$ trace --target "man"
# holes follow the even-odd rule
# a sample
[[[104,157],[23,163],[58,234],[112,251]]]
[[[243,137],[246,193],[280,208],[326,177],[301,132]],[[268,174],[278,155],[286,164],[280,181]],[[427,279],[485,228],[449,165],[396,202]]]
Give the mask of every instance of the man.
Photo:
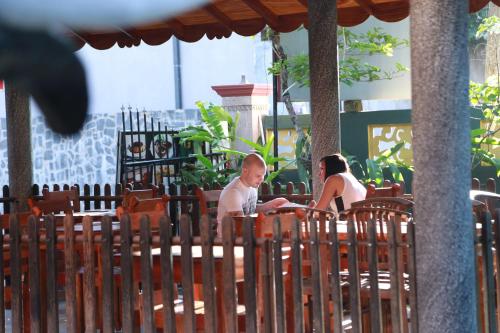
[[[254,213],[264,212],[278,207],[289,202],[284,198],[277,198],[262,204],[257,204],[257,200],[258,194],[257,189],[263,181],[266,173],[266,163],[260,155],[252,153],[246,156],[243,161],[241,175],[237,177],[225,187],[221,193],[218,204],[218,212],[217,216],[218,226],[218,233],[221,234],[222,229],[221,224],[222,220],[225,215],[236,216],[248,215]]]

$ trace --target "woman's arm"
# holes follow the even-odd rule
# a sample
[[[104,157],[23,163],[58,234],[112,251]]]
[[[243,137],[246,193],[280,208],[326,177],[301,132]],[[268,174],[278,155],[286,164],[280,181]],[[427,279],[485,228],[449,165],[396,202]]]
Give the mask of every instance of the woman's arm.
[[[323,187],[322,192],[320,198],[314,208],[319,209],[325,210],[329,206],[332,199],[341,195],[343,191],[344,185],[344,180],[342,176],[338,175],[332,175],[327,178]]]

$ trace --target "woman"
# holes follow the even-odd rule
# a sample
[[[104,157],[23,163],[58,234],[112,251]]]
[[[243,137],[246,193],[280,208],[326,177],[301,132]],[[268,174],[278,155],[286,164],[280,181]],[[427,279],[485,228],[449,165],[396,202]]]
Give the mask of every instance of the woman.
[[[325,210],[328,206],[336,213],[351,207],[351,203],[365,199],[366,195],[366,189],[351,173],[346,159],[341,154],[334,154],[321,158],[319,166],[320,178],[324,183],[322,192],[319,200],[317,203],[313,200],[310,205],[315,208]]]

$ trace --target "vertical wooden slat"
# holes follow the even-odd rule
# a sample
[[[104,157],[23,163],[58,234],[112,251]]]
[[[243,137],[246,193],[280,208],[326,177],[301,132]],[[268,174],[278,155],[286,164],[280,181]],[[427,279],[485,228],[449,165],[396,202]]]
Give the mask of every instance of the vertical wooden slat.
[[[294,331],[297,333],[304,332],[304,313],[302,297],[303,282],[302,273],[302,261],[301,236],[301,225],[299,219],[294,219],[292,226],[291,244],[292,276],[293,297],[294,311]]]
[[[143,314],[143,331],[146,333],[151,333],[155,332],[153,297],[153,285],[152,270],[151,237],[150,220],[147,215],[142,215],[140,219],[140,247],[141,255],[140,259],[141,263],[141,282],[142,288]]]
[[[83,265],[84,269],[83,280],[83,298],[85,310],[84,312],[85,322],[85,332],[96,332],[96,308],[95,277],[95,260],[94,251],[93,228],[93,222],[91,216],[85,216],[83,219]]]
[[[281,184],[278,182],[276,182],[273,186],[273,194],[276,195],[281,195]]]
[[[236,292],[235,273],[234,250],[234,222],[231,217],[225,216],[222,222],[223,248],[224,257],[223,260],[223,270],[224,290],[223,290],[225,322],[225,330],[228,332],[237,332],[237,326],[236,299],[235,290]]]
[[[133,281],[132,242],[131,236],[132,236],[130,215],[126,214],[120,219],[121,249],[121,259],[120,257],[122,284],[122,324],[123,332],[135,332],[137,331],[134,326],[134,293],[135,293]]]
[[[358,257],[358,253],[356,231],[353,218],[349,217],[347,222],[348,230],[348,260],[349,282],[350,304],[351,311],[352,329],[352,333],[358,333],[362,332],[361,317],[360,290],[359,274]]]
[[[497,304],[496,308],[496,312],[497,328],[500,327],[500,274],[497,272],[500,272],[500,209],[495,209],[495,221],[494,226],[495,230],[494,235],[495,233],[495,254],[496,258],[495,263],[495,270],[497,273],[495,274],[496,282],[496,304]]]
[[[416,267],[415,235],[415,226],[413,220],[409,220],[407,224],[407,231],[408,253],[408,262],[409,286],[410,290],[409,291],[410,317],[411,332],[418,332],[418,320],[417,297]]]
[[[313,329],[317,332],[324,332],[324,325],[325,319],[323,316],[323,289],[321,275],[321,267],[320,248],[318,230],[318,220],[314,217],[311,221],[311,236],[310,247],[312,271],[311,281],[312,287],[313,325]]]
[[[480,182],[478,178],[473,178],[471,184],[471,189],[474,190],[480,190]]]
[[[382,332],[381,305],[379,292],[378,265],[378,258],[379,256],[377,242],[376,219],[370,218],[368,221],[368,246],[367,250],[369,270],[370,296],[370,328],[372,333],[377,333]]]
[[[482,301],[481,280],[481,275],[479,270],[479,266],[478,262],[480,253],[478,249],[479,237],[477,232],[475,223],[471,223],[474,246],[473,250],[474,256],[473,265],[474,263],[474,270],[476,277],[476,304],[477,312],[476,310],[477,326],[477,332],[485,332],[483,329],[483,321],[481,308],[482,304],[481,299]],[[478,219],[480,220],[481,216],[479,214]]]
[[[28,217],[29,233],[29,267],[30,307],[30,333],[37,333],[41,332],[41,295],[40,272],[39,224],[38,219],[33,216]]]
[[[172,256],[171,252],[172,238],[172,228],[170,219],[164,216],[159,219],[160,227],[160,236],[161,258],[161,277],[162,293],[163,313],[164,332],[176,333],[176,330],[174,304],[174,300],[175,296],[174,291],[174,280],[172,266]]]
[[[178,235],[179,229],[179,215],[180,217],[178,206],[178,201],[176,200],[170,200],[169,205],[170,218],[172,219],[173,227],[173,231],[172,235]],[[171,183],[168,187],[168,194],[171,196],[176,196],[177,194],[177,185]]]
[[[322,301],[323,309],[322,307],[324,322],[324,328],[325,332],[331,332],[330,307],[330,299],[329,286],[328,269],[327,271],[328,263],[328,259],[327,254],[328,246],[326,243],[326,214],[322,213],[319,216],[319,234],[318,241],[319,243],[320,273],[322,292]]]
[[[271,251],[272,251],[270,239],[265,239],[262,246],[261,250],[260,263],[260,272],[262,284],[262,291],[261,295],[263,298],[263,332],[265,333],[272,332],[273,326],[273,321],[272,317],[273,309],[273,301],[272,297],[273,293],[272,268],[271,262],[272,258]]]
[[[111,201],[110,196],[112,195],[111,190],[111,185],[107,183],[106,183],[104,187],[104,194],[105,198],[104,207],[106,209],[111,209]]]
[[[56,223],[53,215],[44,216],[44,221],[46,228],[46,255],[47,301],[47,332],[52,332],[57,333],[59,329],[58,301],[57,296],[57,272],[56,249],[57,238],[56,233]]]
[[[114,332],[114,289],[113,260],[113,242],[112,219],[110,216],[104,216],[101,227],[102,228],[101,251],[102,260],[101,261],[101,269],[102,297],[102,323],[103,333],[109,333]]]
[[[247,332],[252,333],[257,333],[257,313],[256,282],[255,249],[254,220],[250,217],[245,217],[243,223],[244,253],[244,284],[245,316],[245,327]]]
[[[123,185],[121,184],[115,184],[115,197],[116,197],[113,208],[117,209],[116,208],[121,205],[122,205],[122,193]]]
[[[193,201],[192,202],[192,212],[191,217],[193,221],[195,221],[193,224],[193,235],[197,236],[201,234],[199,232],[201,227],[200,224],[200,204],[198,199],[197,199]],[[195,195],[197,186],[193,186],[192,194]]]
[[[77,326],[77,309],[76,276],[77,273],[76,268],[76,257],[74,239],[74,220],[72,215],[66,215],[64,218],[64,249],[65,271],[65,291],[66,309],[67,331],[70,333],[75,333],[78,331]]]
[[[94,202],[94,209],[100,209],[101,207],[101,201],[99,197],[101,193],[100,186],[99,184],[94,184],[93,200]]]
[[[491,214],[487,211],[481,215],[482,229],[481,231],[482,235],[481,239],[482,257],[483,295],[485,311],[484,310],[486,327],[485,328],[486,332],[497,332],[495,313],[495,298],[494,277],[492,248],[493,244],[493,239],[491,221]]]
[[[184,332],[195,332],[196,328],[194,305],[193,275],[192,252],[192,238],[191,219],[186,215],[182,215],[180,221],[181,254],[182,283],[183,291],[184,326]]]
[[[206,332],[211,332],[215,333],[217,330],[217,321],[216,319],[217,315],[216,310],[217,306],[216,301],[214,272],[213,243],[213,231],[211,228],[211,222],[208,216],[203,216],[201,222],[202,259],[203,289],[204,306],[205,310],[204,319],[204,328]]]
[[[403,332],[402,314],[403,306],[401,295],[402,293],[400,275],[403,268],[398,266],[398,247],[399,245],[396,238],[396,230],[394,218],[393,216],[387,221],[388,233],[387,231],[389,247],[389,259],[390,277],[391,293],[390,297],[392,332],[396,333]]]
[[[7,232],[8,225],[3,220],[0,229],[0,249],[3,249],[0,252],[0,281],[5,281],[4,270],[4,236]],[[4,283],[0,283],[0,333],[5,333],[5,296]],[[5,185],[4,188],[5,190]]]
[[[282,241],[281,222],[279,216],[277,215],[274,220],[273,231],[273,256],[274,274],[275,296],[275,314],[276,332],[286,332],[285,319],[284,293],[283,286],[283,274],[282,251]]]
[[[21,270],[22,250],[20,240],[20,224],[17,215],[11,215],[10,220],[9,233],[10,237],[11,271],[11,300],[12,322],[12,333],[21,333],[23,330],[22,305],[22,296],[23,292],[22,287],[22,274]]]
[[[88,184],[84,184],[84,188],[83,193],[85,198],[84,201],[84,210],[90,210],[90,187]]]
[[[343,312],[342,295],[340,275],[340,259],[338,235],[336,217],[329,219],[329,235],[330,247],[331,269],[331,295],[333,306],[333,327],[334,333],[338,333],[343,332],[343,327],[342,323],[343,319]]]
[[[10,192],[9,187],[8,185],[4,185],[2,188],[2,192],[3,198],[10,198]],[[9,214],[10,212],[10,208],[11,202],[9,201],[3,203],[3,210],[4,214]]]

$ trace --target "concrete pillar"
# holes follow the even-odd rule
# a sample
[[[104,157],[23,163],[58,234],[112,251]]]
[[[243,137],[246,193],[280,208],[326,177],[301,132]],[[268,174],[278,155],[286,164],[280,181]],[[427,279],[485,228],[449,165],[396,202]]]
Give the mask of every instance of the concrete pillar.
[[[6,106],[7,139],[8,143],[8,159],[9,179],[10,195],[18,198],[18,208],[14,204],[14,208],[24,212],[28,209],[27,202],[28,197],[32,194],[32,185],[33,181],[32,170],[31,143],[31,130],[30,115],[29,96],[25,93],[14,86],[10,82],[6,82],[5,88]]]
[[[473,234],[469,193],[471,186],[470,129],[468,94],[469,67],[467,45],[468,0],[412,0],[411,5],[411,38],[412,110],[413,142],[415,171],[413,187],[415,202],[418,302],[418,320],[420,332],[477,332]]]
[[[234,145],[234,149],[245,152],[249,152],[251,148],[237,138],[241,137],[256,142],[261,133],[261,115],[268,115],[270,106],[268,97],[272,92],[272,85],[265,84],[240,83],[242,84],[213,86],[212,89],[216,91],[222,98],[222,106],[233,115],[239,111],[240,115],[239,123],[236,132],[236,141]]]
[[[309,44],[311,116],[312,150],[313,182],[313,191],[315,199],[319,198],[321,187],[317,172],[319,161],[324,155],[340,152],[340,129],[338,72],[337,53],[337,16],[336,1],[324,0],[308,1],[308,11],[309,25],[308,30]]]

